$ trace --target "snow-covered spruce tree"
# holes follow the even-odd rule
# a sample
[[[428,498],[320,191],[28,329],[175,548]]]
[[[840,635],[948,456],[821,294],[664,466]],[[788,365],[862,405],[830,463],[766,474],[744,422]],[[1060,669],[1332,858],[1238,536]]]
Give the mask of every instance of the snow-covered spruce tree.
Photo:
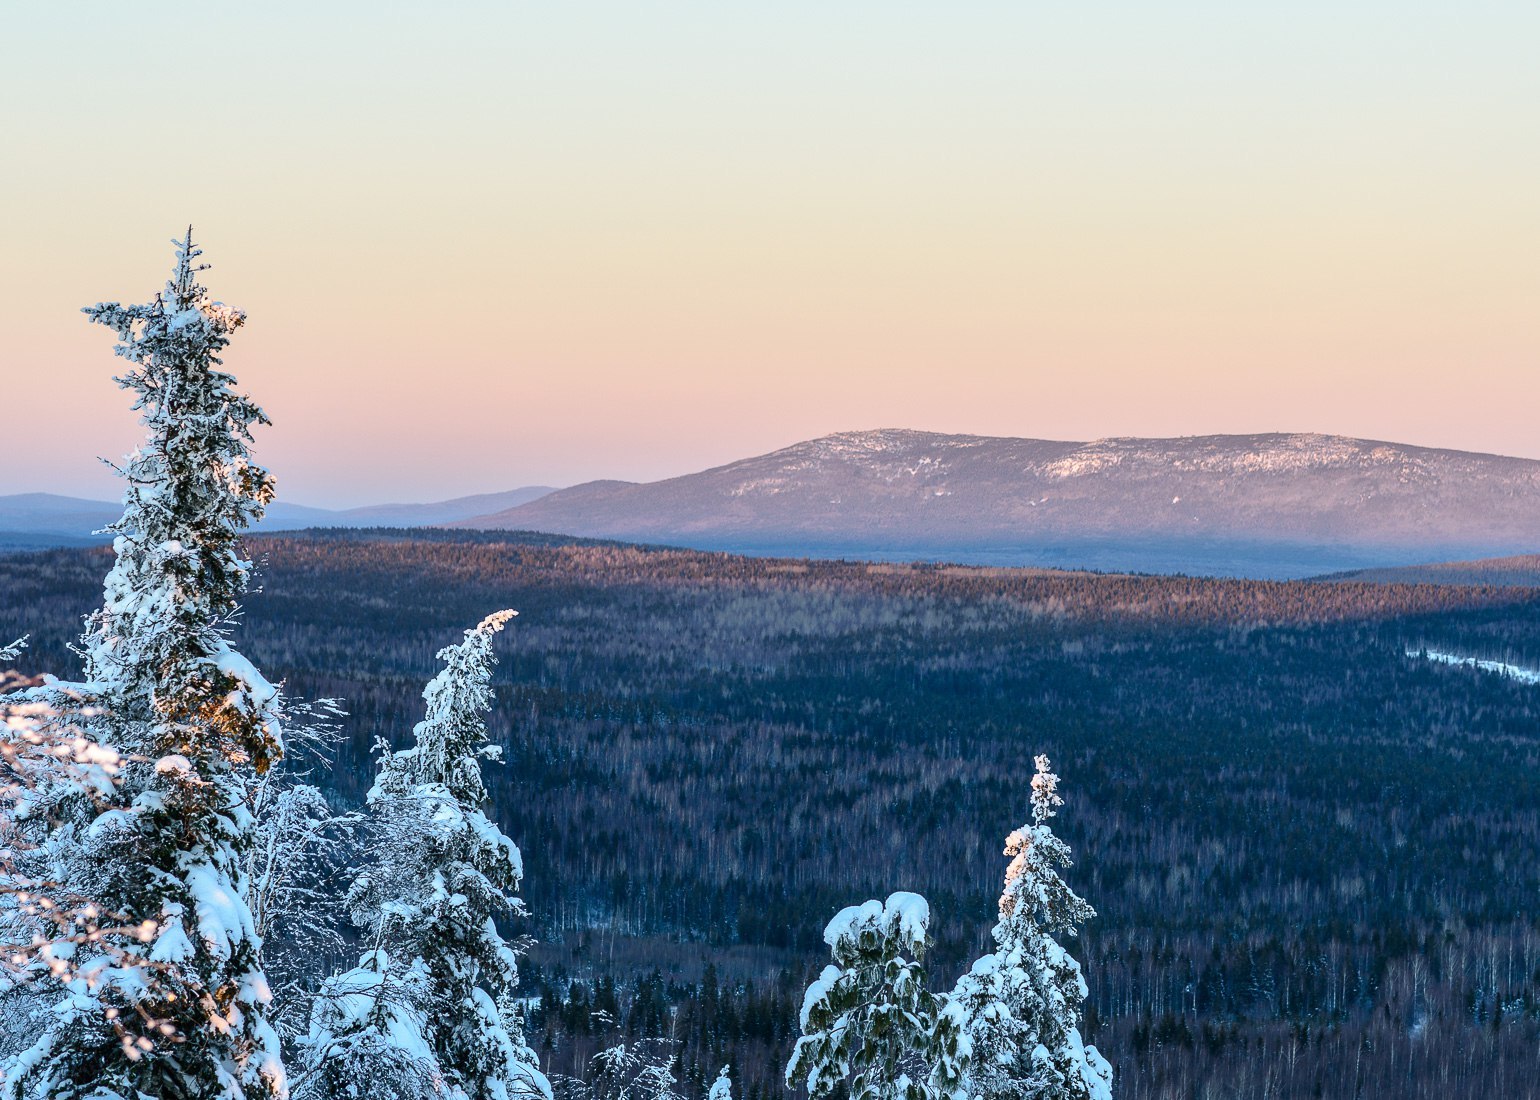
[[[306,1066],[295,1091],[300,1097],[324,1100],[380,1095],[370,1090],[391,1065],[432,1091],[398,1093],[464,1100],[551,1099],[550,1086],[509,1011],[518,980],[516,951],[500,937],[495,920],[523,909],[515,894],[523,875],[520,851],[481,811],[486,799],[480,764],[499,755],[489,743],[484,716],[491,704],[492,639],[515,614],[505,610],[488,616],[461,641],[438,652],[445,667],[425,688],[426,718],[416,726],[414,746],[385,755],[367,801],[377,823],[371,864],[355,881],[348,903],[372,947],[355,969],[332,980],[319,998],[304,1045]]]
[[[127,484],[122,518],[112,526],[116,560],[83,640],[87,682],[79,687],[97,713],[82,723],[94,742],[122,753],[125,763],[106,809],[80,802],[53,841],[59,881],[148,932],[145,957],[164,968],[153,988],[105,952],[88,977],[68,982],[44,1035],[6,1066],[6,1087],[14,1098],[162,1100],[269,1100],[286,1092],[276,1036],[266,1018],[269,995],[241,872],[253,825],[248,800],[255,777],[282,753],[274,689],[229,643],[226,633],[247,585],[250,567],[238,551],[238,540],[273,497],[273,481],[248,455],[252,428],[267,419],[220,368],[220,355],[245,315],[212,300],[197,280],[199,252],[189,234],[177,244],[174,272],[163,293],[147,305],[100,304],[84,311],[118,335],[117,353],[129,365],[117,382],[133,394],[147,437],[119,471]]]
[[[425,964],[419,959],[400,966],[375,940],[376,946],[364,954],[357,967],[327,979],[313,1004],[309,1033],[301,1041],[301,1066],[292,1089],[295,1100],[437,1100],[452,1095],[428,1039],[429,1021],[421,1006],[433,1003],[432,991]]]
[[[1096,913],[1062,881],[1058,869],[1072,864],[1069,847],[1046,824],[1062,801],[1047,756],[1038,755],[1032,786],[1032,823],[1013,831],[1007,839],[1005,854],[1011,857],[999,903],[999,920],[993,930],[996,950],[977,961],[959,982],[950,999],[962,1013],[971,1043],[971,1061],[965,1077],[970,1100],[1111,1100],[1112,1070],[1094,1046],[1084,1044],[1079,1031],[1081,1005],[1088,992],[1078,963],[1054,939],[1055,934],[1076,935],[1080,925]]]
[[[850,1100],[947,1100],[958,1095],[968,1056],[959,1018],[946,1001],[929,993],[920,961],[927,946],[929,908],[925,899],[914,893],[896,892],[883,903],[873,900],[842,910],[827,926],[824,935],[834,960],[807,989],[801,1013],[801,1035],[786,1069],[787,1086],[805,1085],[812,1100],[829,1097],[848,1076]]]

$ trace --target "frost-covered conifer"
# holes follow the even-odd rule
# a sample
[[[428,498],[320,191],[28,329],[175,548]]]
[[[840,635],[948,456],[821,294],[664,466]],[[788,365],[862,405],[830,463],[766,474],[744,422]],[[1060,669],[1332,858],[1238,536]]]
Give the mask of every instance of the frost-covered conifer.
[[[667,1039],[639,1039],[631,1044],[622,1043],[598,1052],[591,1061],[589,1076],[587,1082],[569,1082],[565,1100],[682,1100],[674,1070],[677,1057],[677,1043]]]
[[[732,1100],[732,1089],[729,1066],[722,1066],[718,1075],[710,1087],[707,1100]]]
[[[997,949],[976,962],[951,995],[952,1003],[962,1012],[971,1042],[971,1061],[965,1078],[970,1100],[1111,1100],[1112,1068],[1094,1047],[1083,1043],[1079,1030],[1082,1002],[1088,992],[1078,964],[1053,937],[1058,934],[1075,935],[1080,925],[1095,915],[1093,909],[1067,886],[1057,869],[1071,865],[1070,848],[1046,824],[1062,801],[1047,757],[1039,755],[1032,784],[1032,823],[1010,833],[1004,851],[1010,858],[993,935]]]
[[[785,1075],[789,1087],[805,1084],[812,1100],[829,1097],[848,1076],[850,1100],[944,1100],[957,1095],[967,1061],[966,1040],[950,1004],[928,992],[920,960],[927,946],[929,908],[925,899],[914,893],[896,892],[883,903],[873,900],[842,910],[828,925],[823,936],[835,959],[807,989],[801,1013],[802,1037],[797,1041]]]
[[[347,920],[337,883],[347,858],[351,816],[335,814],[322,792],[312,785],[282,781],[262,785],[255,804],[257,824],[247,862],[248,901],[256,930],[264,944],[264,968],[274,992],[273,1023],[286,1043],[305,1033],[322,976],[342,959],[347,946],[342,933]],[[285,726],[292,747],[294,726]]]
[[[220,368],[220,354],[245,315],[211,299],[196,278],[201,266],[190,233],[176,244],[175,268],[164,292],[148,305],[99,304],[84,311],[118,335],[117,353],[128,365],[118,384],[132,392],[147,437],[119,471],[126,482],[123,517],[112,526],[116,560],[83,640],[87,682],[72,687],[89,703],[80,722],[92,743],[121,754],[124,764],[105,806],[66,794],[49,808],[62,822],[50,840],[57,880],[71,893],[93,898],[148,940],[144,945],[111,933],[75,949],[76,975],[66,982],[45,1033],[6,1065],[6,1087],[13,1098],[268,1100],[286,1092],[276,1036],[266,1019],[269,993],[242,878],[253,823],[248,800],[256,776],[282,753],[275,690],[230,644],[226,634],[250,575],[236,543],[273,496],[272,479],[250,460],[251,429],[267,419]],[[160,970],[152,985],[113,951],[142,954]]]
[[[400,966],[379,946],[365,953],[356,968],[328,979],[314,1003],[308,1036],[302,1041],[302,1064],[292,1093],[297,1100],[439,1100],[450,1095],[447,1082],[428,1039],[430,1024],[423,1006],[435,1003],[425,964],[419,959]]]
[[[355,918],[373,946],[355,969],[333,980],[319,999],[305,1045],[306,1069],[297,1093],[317,1100],[372,1095],[366,1089],[392,1065],[407,1067],[412,1080],[427,1082],[432,1091],[398,1095],[445,1097],[451,1100],[512,1100],[519,1097],[551,1099],[550,1087],[522,1036],[504,1015],[518,981],[516,952],[499,935],[495,920],[523,909],[515,894],[523,874],[519,849],[480,810],[486,799],[480,764],[499,755],[488,742],[484,716],[491,703],[492,639],[515,614],[506,610],[490,616],[438,655],[446,666],[426,687],[427,717],[416,727],[413,747],[386,754],[367,802],[379,825],[373,862],[355,881],[349,900]]]

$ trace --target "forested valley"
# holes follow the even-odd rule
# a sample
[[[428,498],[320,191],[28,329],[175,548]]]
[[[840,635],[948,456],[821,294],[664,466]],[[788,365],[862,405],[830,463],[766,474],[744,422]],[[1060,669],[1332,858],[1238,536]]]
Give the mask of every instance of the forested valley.
[[[1119,1097],[1540,1097],[1540,802],[1540,688],[1485,671],[1421,660],[1425,648],[1540,667],[1540,591],[1522,587],[1260,582],[750,558],[527,535],[374,531],[250,538],[260,575],[237,628],[242,651],[295,697],[343,699],[342,741],[313,777],[339,808],[358,806],[374,777],[376,737],[399,748],[419,719],[435,652],[494,607],[519,609],[502,642],[490,726],[505,763],[486,767],[491,817],[523,849],[530,952],[522,967],[530,1041],[550,1075],[578,1073],[594,1053],[623,1039],[676,1039],[685,1093],[701,1097],[724,1062],[745,1100],[777,1098],[804,988],[826,959],[819,933],[841,907],[905,888],[931,900],[933,984],[944,989],[986,945],[1004,865],[1002,842],[1027,817],[1034,754],[1052,757],[1066,802],[1054,826],[1076,854],[1065,878],[1098,912],[1069,946],[1086,970],[1086,1033],[1115,1067]],[[107,551],[71,550],[0,556],[0,624],[32,635],[27,665],[68,675],[82,617],[100,601]]]

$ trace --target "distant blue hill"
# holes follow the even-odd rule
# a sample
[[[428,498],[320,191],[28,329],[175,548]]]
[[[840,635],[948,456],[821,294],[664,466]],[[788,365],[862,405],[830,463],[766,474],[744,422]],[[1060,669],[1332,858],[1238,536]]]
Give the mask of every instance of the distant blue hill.
[[[432,503],[389,503],[336,511],[276,501],[258,530],[279,531],[318,527],[422,527],[449,524],[491,510],[504,510],[534,501],[553,490],[547,486],[530,486],[497,493],[481,494]],[[121,516],[120,504],[45,493],[26,493],[0,496],[0,550],[25,550],[98,544],[110,541],[108,536],[95,534]]]

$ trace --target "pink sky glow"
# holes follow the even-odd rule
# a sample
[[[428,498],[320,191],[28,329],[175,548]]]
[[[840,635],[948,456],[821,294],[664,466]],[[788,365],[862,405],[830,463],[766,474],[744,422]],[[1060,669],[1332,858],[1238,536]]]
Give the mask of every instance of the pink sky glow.
[[[469,5],[442,12],[278,3],[242,13],[104,5],[87,21],[46,5],[18,17],[25,41],[1,74],[10,170],[0,178],[0,282],[8,417],[0,491],[116,495],[93,456],[122,454],[138,434],[112,375],[109,340],[75,311],[99,299],[146,300],[170,268],[169,238],[191,219],[213,265],[207,285],[251,315],[227,362],[276,422],[258,441],[286,500],[323,505],[434,498],[533,484],[680,474],[832,431],[888,426],[1053,438],[1313,430],[1540,457],[1540,142],[1540,72],[1530,56],[1540,17],[1522,5],[1277,5],[1267,14],[1218,4],[1100,5],[1046,12],[1024,5],[703,5]]]

